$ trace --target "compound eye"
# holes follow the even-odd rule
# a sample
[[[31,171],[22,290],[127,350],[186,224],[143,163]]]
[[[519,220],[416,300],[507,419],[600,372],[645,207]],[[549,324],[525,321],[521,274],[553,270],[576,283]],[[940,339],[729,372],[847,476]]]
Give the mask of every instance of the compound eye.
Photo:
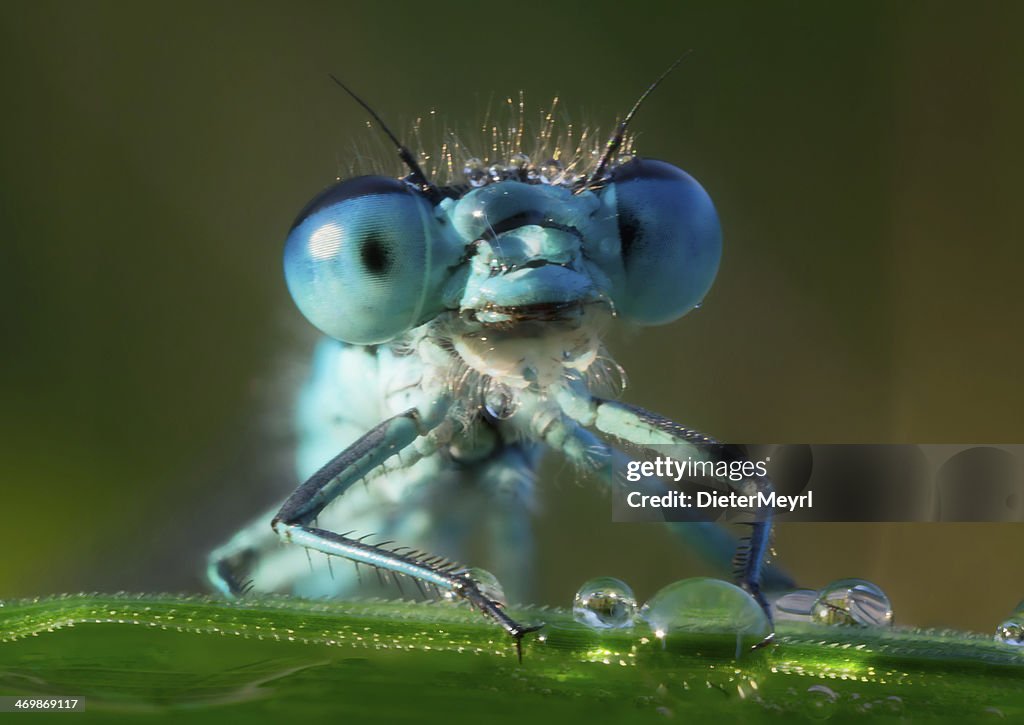
[[[285,243],[284,266],[287,287],[300,310],[312,324],[331,337],[354,344],[383,343],[427,320],[441,309],[441,289],[449,267],[458,260],[458,245],[449,242],[431,203],[405,182],[388,177],[364,176],[337,183],[312,200],[299,215]]]
[[[650,325],[666,323],[678,318],[699,304],[711,287],[718,269],[721,253],[721,232],[717,215],[710,198],[697,181],[673,165],[658,160],[636,159],[619,166],[612,171],[611,182],[602,193],[603,202],[617,215],[622,269],[621,280],[613,284],[613,298],[620,313],[637,323]]]

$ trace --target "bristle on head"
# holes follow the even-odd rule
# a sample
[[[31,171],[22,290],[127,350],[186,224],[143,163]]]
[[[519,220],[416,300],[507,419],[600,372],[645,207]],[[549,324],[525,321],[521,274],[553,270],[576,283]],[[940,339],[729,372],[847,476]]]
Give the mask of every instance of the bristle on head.
[[[478,187],[506,180],[571,187],[590,177],[596,169],[606,148],[605,135],[595,128],[577,125],[569,121],[559,107],[559,98],[555,98],[549,107],[536,113],[528,113],[523,94],[506,98],[499,112],[487,111],[482,122],[461,131],[448,127],[435,111],[416,119],[411,126],[409,137],[420,167],[436,185],[452,187]],[[394,162],[393,150],[386,146],[378,134],[359,140],[346,175],[379,174],[402,177],[404,168]],[[634,136],[627,135],[612,162],[612,167],[634,158]]]

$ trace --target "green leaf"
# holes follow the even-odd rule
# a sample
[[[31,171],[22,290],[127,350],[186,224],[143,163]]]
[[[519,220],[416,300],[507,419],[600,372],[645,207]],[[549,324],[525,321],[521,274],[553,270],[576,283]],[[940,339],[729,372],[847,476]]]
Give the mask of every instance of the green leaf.
[[[185,712],[191,722],[289,720],[293,721],[526,723],[580,721],[595,723],[650,722],[669,716],[700,722],[710,717],[742,722],[814,717],[881,715],[893,720],[928,715],[970,720],[986,717],[1024,718],[1024,653],[980,635],[900,629],[888,631],[781,624],[774,646],[736,654],[735,637],[679,634],[660,641],[644,629],[598,633],[578,624],[563,610],[527,608],[512,611],[520,622],[546,622],[543,631],[525,641],[523,664],[518,664],[511,641],[501,630],[469,609],[443,602],[314,602],[282,597],[256,597],[230,602],[211,598],[124,594],[116,595],[74,595],[0,603],[0,695],[82,696],[88,703],[76,722],[178,721]],[[66,717],[56,712],[34,718]]]

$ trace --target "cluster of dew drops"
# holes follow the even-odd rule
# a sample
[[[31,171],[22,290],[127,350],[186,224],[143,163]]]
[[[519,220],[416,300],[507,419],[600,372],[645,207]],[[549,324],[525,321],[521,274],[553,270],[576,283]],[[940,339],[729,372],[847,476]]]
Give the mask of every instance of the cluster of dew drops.
[[[751,595],[736,585],[717,579],[701,577],[680,580],[663,588],[641,607],[626,582],[611,577],[602,577],[586,581],[575,594],[572,612],[576,621],[596,629],[619,629],[647,626],[656,638],[664,639],[675,632],[716,632],[736,634],[747,644],[756,645],[770,635],[773,626],[766,613]],[[777,620],[802,621],[834,626],[889,627],[893,622],[893,611],[889,599],[879,587],[862,579],[841,579],[819,590],[794,590],[772,601],[772,615]]]
[[[528,183],[567,186],[573,186],[583,181],[587,177],[573,168],[575,164],[564,165],[557,159],[551,158],[542,163],[534,163],[527,154],[520,152],[511,155],[506,162],[489,164],[478,157],[467,159],[463,166],[462,173],[470,187],[476,188],[503,181],[514,180]],[[610,169],[636,159],[632,152],[619,153],[609,165]]]
[[[588,580],[576,592],[573,603],[573,616],[576,621],[594,630],[609,630],[645,627],[657,638],[663,640],[677,632],[734,633],[745,645],[755,646],[771,634],[772,626],[767,615],[750,594],[734,584],[713,578],[699,577],[677,581],[661,589],[641,606],[629,585],[616,577],[603,576]],[[771,601],[772,615],[776,621],[806,622],[829,626],[886,628],[894,624],[894,615],[890,600],[880,587],[863,579],[847,578],[832,582],[820,590],[798,589],[784,593]],[[1011,646],[1024,646],[1024,602],[1021,602],[1011,616],[997,627],[994,639],[999,643]],[[501,585],[493,575],[483,570],[473,569],[472,576],[480,582],[491,596],[502,599]]]

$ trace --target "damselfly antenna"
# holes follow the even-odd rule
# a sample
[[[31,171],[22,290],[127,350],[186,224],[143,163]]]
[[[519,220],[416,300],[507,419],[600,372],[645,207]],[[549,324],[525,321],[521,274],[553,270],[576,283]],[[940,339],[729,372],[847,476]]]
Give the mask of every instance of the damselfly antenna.
[[[440,199],[441,195],[437,188],[428,180],[425,173],[412,153],[395,135],[370,105],[361,98],[333,74],[329,74],[330,78],[369,113],[397,148],[400,159],[410,170],[409,181],[417,186],[434,202]]]
[[[624,140],[626,131],[629,124],[645,100],[660,83],[675,70],[685,57],[692,51],[688,50],[671,64],[640,96],[618,126],[615,133],[607,142],[605,152],[599,162],[592,175],[577,189],[577,193],[601,181],[608,165],[620,148]]]

